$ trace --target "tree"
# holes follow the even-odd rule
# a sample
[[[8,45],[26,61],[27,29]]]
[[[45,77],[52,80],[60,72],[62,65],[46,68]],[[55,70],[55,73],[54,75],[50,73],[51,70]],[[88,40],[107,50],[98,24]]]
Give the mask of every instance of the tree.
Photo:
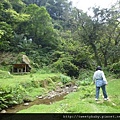
[[[102,24],[98,22],[100,21],[91,18],[90,16],[87,16],[87,14],[82,12],[81,10],[76,9],[78,13],[77,18],[78,18],[76,22],[77,22],[78,25],[77,30],[78,34],[80,38],[81,41],[82,39],[82,42],[88,46],[92,46],[91,47],[94,53],[95,57],[96,60],[98,65],[101,65],[101,61],[98,54],[98,51],[96,42],[99,42],[100,36],[99,37],[98,33],[101,27],[100,25]]]
[[[23,0],[23,3],[24,1],[27,5],[31,4],[35,4],[41,7],[42,6],[44,6],[50,15],[50,16],[53,20],[54,26],[56,29],[61,29],[63,26],[63,29],[66,29],[70,27],[70,25],[68,21],[69,21],[69,18],[71,13],[72,7],[72,3],[67,0]]]
[[[18,13],[22,12],[22,10],[25,6],[25,4],[20,0],[9,0],[11,5],[12,5],[12,8]]]
[[[107,17],[106,15],[106,22],[103,27],[104,28],[102,32],[101,42],[100,49],[103,54],[104,58],[104,65],[107,66],[108,62],[108,60],[113,63],[114,63],[114,62],[119,60],[119,57],[120,55],[118,51],[119,51],[120,41],[120,31],[119,33],[120,27],[120,21],[118,20],[118,16],[116,16],[116,12],[112,10],[112,11],[110,10],[105,13],[105,14],[110,16]]]
[[[5,22],[0,22],[0,50],[3,51],[9,51],[10,47],[10,43],[13,37],[13,31],[11,26]]]
[[[53,27],[52,23],[51,18],[46,9],[44,8],[46,7],[40,7],[34,4],[29,5],[26,9],[25,12],[25,13],[30,15],[30,18],[29,23],[27,29],[28,34],[29,38],[32,38],[33,42],[34,42],[38,45],[41,45],[43,47],[47,47],[47,46],[55,48],[53,47],[56,47],[57,39],[56,40],[56,35],[57,35]]]
[[[119,49],[117,49],[117,51],[115,46],[119,46],[119,38],[120,36],[119,29],[118,12],[112,11],[114,10],[104,9],[99,9],[99,7],[97,8],[93,8],[94,15],[93,17],[89,16],[85,13],[79,10],[77,10],[78,14],[77,17],[78,15],[76,22],[77,26],[77,30],[80,40],[86,45],[91,47],[94,53],[97,64],[100,65],[104,64],[104,66],[107,66],[108,62],[109,61],[110,61],[112,51],[113,49],[114,53],[117,53]],[[102,62],[103,61],[105,62]]]

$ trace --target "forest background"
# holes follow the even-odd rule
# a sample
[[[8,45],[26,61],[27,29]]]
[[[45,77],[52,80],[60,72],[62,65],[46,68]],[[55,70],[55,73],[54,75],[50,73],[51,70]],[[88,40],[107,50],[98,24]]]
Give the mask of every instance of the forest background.
[[[120,5],[119,1],[115,4],[109,9],[105,8],[95,7],[91,8],[94,14],[95,15],[91,16],[81,10],[76,8],[72,6],[72,3],[67,0],[1,0],[0,5],[0,56],[1,54],[0,60],[1,70],[4,65],[4,68],[4,69],[8,69],[8,65],[14,64],[16,57],[22,54],[26,54],[30,58],[33,68],[35,68],[33,71],[46,66],[52,71],[55,72],[57,71],[65,74],[71,77],[78,77],[81,69],[87,69],[94,70],[98,64],[119,76],[120,68],[120,12],[119,5]]]

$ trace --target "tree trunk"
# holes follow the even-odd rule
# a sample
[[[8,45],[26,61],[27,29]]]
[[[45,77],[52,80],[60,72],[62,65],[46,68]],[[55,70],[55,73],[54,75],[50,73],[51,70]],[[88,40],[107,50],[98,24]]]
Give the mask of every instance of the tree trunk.
[[[96,46],[92,43],[91,42],[91,46],[94,52],[96,61],[98,66],[99,64],[101,66],[102,65],[99,57],[97,51]]]
[[[107,67],[107,55],[105,53],[104,58],[104,67]]]

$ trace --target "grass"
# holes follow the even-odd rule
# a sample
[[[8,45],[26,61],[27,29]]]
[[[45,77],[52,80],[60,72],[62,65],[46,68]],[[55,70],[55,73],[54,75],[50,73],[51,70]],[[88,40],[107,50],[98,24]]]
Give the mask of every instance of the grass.
[[[39,72],[32,74],[33,73],[21,75],[12,75],[10,74],[9,76],[9,73],[4,71],[5,72],[1,71],[3,72],[0,71],[1,75],[3,73],[4,75],[5,76],[0,79],[0,85],[3,86],[9,86],[13,87],[17,84],[21,83],[22,82],[27,82],[37,80],[43,80],[50,77],[56,76],[60,75],[55,73],[50,73],[46,74],[48,73],[40,74]]]
[[[75,92],[71,93],[66,96],[65,96],[63,100],[52,104],[50,105],[45,105],[43,104],[39,105],[35,105],[27,109],[19,111],[19,113],[120,113],[120,96],[119,92],[120,84],[120,79],[114,79],[110,77],[109,79],[108,77],[108,82],[107,89],[108,95],[110,99],[107,101],[103,101],[102,95],[102,91],[100,91],[100,99],[97,103],[94,99],[95,90],[95,86],[91,84],[92,85],[80,86],[77,92]]]
[[[80,85],[77,91],[78,92],[72,92],[65,96],[63,100],[56,102],[50,105],[41,104],[39,105],[34,105],[27,109],[19,111],[18,113],[120,113],[120,96],[119,92],[120,84],[120,79],[116,79],[112,77],[112,76],[108,74],[107,77],[108,83],[107,88],[107,92],[110,99],[108,100],[110,101],[103,101],[102,95],[102,91],[100,91],[100,99],[97,103],[94,99],[95,95],[95,87],[93,84],[89,84],[90,80],[92,79],[91,74],[92,76],[92,71],[90,76],[88,72],[87,74],[89,75],[84,74],[86,75],[81,76],[82,80],[83,81],[79,82]],[[56,76],[59,76],[59,74],[53,73],[38,72],[33,74],[21,75],[8,75],[10,74],[4,71],[0,71],[0,86],[1,88],[6,87],[14,87],[14,89],[17,85],[19,89],[19,92],[30,92],[27,94],[33,97],[37,96],[39,93],[39,95],[47,92],[47,89],[46,89],[42,87],[37,87],[37,82],[40,81]],[[27,84],[27,88],[25,89],[24,87],[24,89],[19,85],[26,86]],[[17,91],[13,91],[15,92],[16,95],[17,93]],[[85,80],[87,82],[82,82]],[[30,87],[28,87],[29,85],[30,83]],[[48,89],[50,87],[49,85]],[[32,85],[34,84],[35,86]]]
[[[39,71],[35,73],[24,74],[22,75],[13,75],[6,71],[0,70],[0,101],[2,101],[0,105],[0,110],[6,108],[7,108],[12,105],[17,104],[23,103],[23,101],[32,101],[37,98],[35,97],[37,96],[46,94],[48,91],[52,90],[55,82],[59,82],[60,74],[54,73],[47,73]],[[45,83],[44,84],[44,79],[47,82]],[[46,85],[46,87],[43,86]]]

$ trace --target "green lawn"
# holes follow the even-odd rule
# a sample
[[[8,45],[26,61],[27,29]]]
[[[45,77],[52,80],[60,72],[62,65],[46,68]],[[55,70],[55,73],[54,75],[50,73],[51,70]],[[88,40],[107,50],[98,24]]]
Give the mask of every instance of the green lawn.
[[[37,80],[43,80],[47,78],[59,75],[59,74],[54,73],[50,73],[46,74],[48,73],[42,74],[38,72],[33,74],[31,73],[20,75],[14,75],[10,74],[10,76],[7,72],[3,72],[3,70],[1,74],[3,73],[4,75],[2,77],[0,76],[1,77],[0,80],[0,86],[12,86],[13,87],[17,85],[15,84],[18,84],[22,82],[27,82]]]
[[[108,78],[109,79],[107,87],[108,97],[109,95],[109,100],[107,101],[103,101],[102,94],[102,90],[100,93],[100,99],[97,103],[94,99],[95,90],[95,86],[94,85],[84,86],[80,86],[77,92],[75,92],[71,93],[64,97],[64,100],[60,101],[50,105],[45,105],[43,104],[39,105],[35,105],[27,109],[19,111],[19,113],[120,113],[120,96],[119,92],[120,84],[120,79],[116,79]]]

